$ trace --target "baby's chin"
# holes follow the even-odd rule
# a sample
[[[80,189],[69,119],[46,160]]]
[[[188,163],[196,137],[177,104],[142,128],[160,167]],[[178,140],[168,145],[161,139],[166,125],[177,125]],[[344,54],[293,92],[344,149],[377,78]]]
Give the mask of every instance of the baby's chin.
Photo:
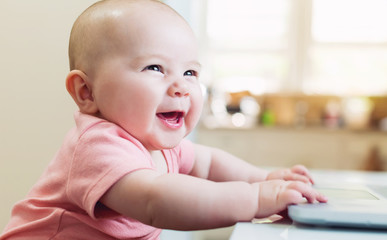
[[[155,139],[148,144],[146,146],[144,143],[144,145],[147,149],[151,151],[158,150],[172,149],[178,146],[181,142],[188,134],[183,134],[179,135],[175,134],[172,136],[165,136],[160,139]]]
[[[188,134],[184,134],[186,135],[182,135],[181,137],[177,137],[173,139],[168,139],[168,141],[163,142],[163,143],[162,149],[170,149],[174,148],[180,144],[181,142]]]

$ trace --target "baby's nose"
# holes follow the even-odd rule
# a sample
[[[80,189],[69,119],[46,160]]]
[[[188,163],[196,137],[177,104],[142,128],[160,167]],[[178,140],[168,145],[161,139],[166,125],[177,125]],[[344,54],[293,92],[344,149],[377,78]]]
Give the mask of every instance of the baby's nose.
[[[170,87],[169,90],[169,94],[173,97],[186,97],[190,95],[189,90],[187,83],[184,82],[184,78],[183,80],[178,80],[173,83]]]

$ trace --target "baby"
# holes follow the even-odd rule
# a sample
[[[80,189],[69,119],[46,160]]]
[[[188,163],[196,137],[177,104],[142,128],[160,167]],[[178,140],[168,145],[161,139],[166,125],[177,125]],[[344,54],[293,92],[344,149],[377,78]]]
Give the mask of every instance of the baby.
[[[246,221],[271,215],[286,209],[288,205],[303,202],[326,202],[326,198],[311,187],[313,182],[306,168],[301,166],[269,172],[251,165],[221,150],[195,144],[183,138],[194,129],[200,117],[203,100],[198,78],[201,66],[198,60],[197,44],[193,33],[186,21],[172,9],[163,3],[153,0],[104,0],[96,3],[83,12],[76,21],[71,32],[69,52],[71,70],[66,79],[66,88],[80,109],[75,115],[76,127],[68,133],[61,148],[39,180],[30,191],[26,199],[16,204],[12,212],[12,217],[0,239],[158,239],[161,229],[192,230],[230,226],[239,221]]]

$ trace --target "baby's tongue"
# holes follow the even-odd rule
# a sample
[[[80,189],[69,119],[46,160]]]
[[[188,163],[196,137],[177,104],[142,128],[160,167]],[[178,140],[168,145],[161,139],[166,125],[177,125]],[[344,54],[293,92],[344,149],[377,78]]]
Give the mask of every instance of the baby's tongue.
[[[167,112],[165,113],[161,113],[162,117],[166,119],[176,119],[178,116],[178,112]]]
[[[182,126],[183,125],[183,121],[182,120],[184,116],[183,112],[176,111],[173,111],[169,112],[157,113],[157,117],[168,127],[175,129],[176,129]]]
[[[157,115],[160,119],[170,122],[174,122],[178,121],[179,117],[179,112],[166,112],[164,113],[158,113]]]

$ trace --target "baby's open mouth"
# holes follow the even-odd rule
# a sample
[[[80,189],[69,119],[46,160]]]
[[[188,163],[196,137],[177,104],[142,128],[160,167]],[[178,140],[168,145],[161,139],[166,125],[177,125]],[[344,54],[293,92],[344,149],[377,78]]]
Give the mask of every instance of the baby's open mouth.
[[[174,111],[170,112],[166,112],[158,113],[156,115],[167,127],[176,128],[181,127],[183,122],[182,120],[184,116],[184,113],[179,111]]]

